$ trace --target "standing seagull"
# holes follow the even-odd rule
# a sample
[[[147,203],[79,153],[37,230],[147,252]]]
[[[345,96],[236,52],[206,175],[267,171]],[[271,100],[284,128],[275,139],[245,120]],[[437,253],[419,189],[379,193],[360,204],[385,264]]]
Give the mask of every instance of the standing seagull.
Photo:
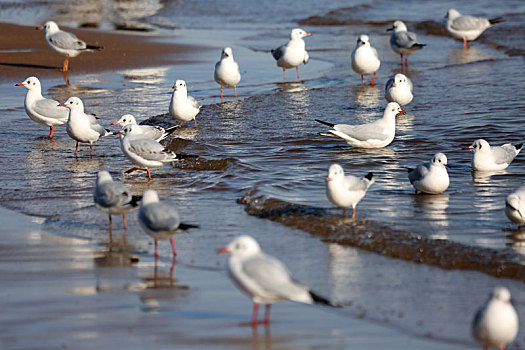
[[[373,173],[369,172],[365,177],[361,178],[350,175],[345,176],[343,168],[338,164],[332,164],[329,169],[328,175],[326,178],[327,183],[326,188],[326,193],[329,200],[335,205],[343,209],[343,216],[346,216],[346,207],[352,206],[353,210],[352,218],[355,218],[356,214],[356,206],[366,194],[367,190],[375,181],[373,177]]]
[[[470,146],[462,148],[465,150],[473,150],[472,167],[474,171],[494,171],[506,169],[522,149],[523,143],[513,145],[509,143],[499,146],[491,147],[487,141],[483,139],[478,139]]]
[[[296,28],[291,31],[291,39],[285,44],[271,50],[271,54],[277,62],[277,66],[283,68],[283,80],[286,80],[285,70],[296,67],[297,79],[300,79],[298,67],[301,63],[307,64],[309,60],[309,56],[305,48],[305,43],[302,37],[310,36],[311,34],[299,28]]]
[[[412,101],[413,97],[413,85],[410,79],[403,74],[399,73],[389,79],[385,85],[385,97],[388,102],[397,102],[401,106],[403,111],[405,110],[404,107]]]
[[[447,20],[446,30],[456,39],[463,40],[463,47],[470,47],[470,41],[476,40],[484,31],[498,23],[503,22],[501,17],[490,19],[480,17],[476,17],[468,15],[463,15],[458,11],[454,9],[449,9],[445,17]]]
[[[109,220],[109,231],[112,232],[112,219],[111,215],[123,215],[124,229],[127,229],[125,213],[137,208],[142,197],[132,195],[128,187],[120,182],[114,181],[108,171],[102,170],[97,173],[96,183],[93,196],[94,196],[95,207],[108,214]]]
[[[177,125],[164,128],[164,127],[148,125],[138,125],[134,116],[130,114],[125,114],[117,121],[112,123],[112,125],[120,125],[123,127],[130,124],[135,125],[137,129],[145,135],[151,138],[156,141],[160,142],[180,127]]]
[[[318,122],[333,128],[327,132],[320,133],[320,135],[341,138],[349,145],[356,148],[381,148],[385,147],[391,143],[395,137],[396,117],[399,114],[406,114],[396,102],[389,102],[384,111],[383,117],[371,123],[359,125],[335,124],[315,119]]]
[[[137,170],[146,171],[149,179],[151,181],[151,176],[149,168],[153,168],[160,167],[167,163],[186,158],[196,158],[196,156],[186,155],[177,155],[173,152],[166,149],[163,145],[142,133],[136,124],[128,124],[120,131],[113,133],[121,135],[120,142],[121,149],[125,156],[133,163],[141,167],[135,167],[126,171],[127,174]]]
[[[294,280],[283,263],[274,257],[263,253],[258,243],[253,237],[247,235],[243,235],[236,238],[228,245],[220,248],[218,252],[231,254],[228,260],[228,273],[230,278],[238,288],[251,298],[254,304],[251,325],[255,326],[260,323],[269,324],[270,320],[270,308],[273,303],[286,300],[310,304],[317,303],[334,306],[330,301],[314,293],[306,286]],[[266,308],[264,321],[258,321],[257,315],[260,302],[265,304]]]
[[[187,96],[187,91],[186,84],[184,80],[177,80],[173,86],[174,91],[173,92],[169,108],[169,112],[173,118],[179,121],[179,126],[181,126],[181,122],[189,121],[193,119],[196,127],[197,125],[195,118],[200,111],[200,107],[196,99],[191,96]]]
[[[233,51],[229,46],[223,49],[221,56],[221,60],[217,62],[215,66],[214,77],[215,81],[221,86],[221,102],[223,98],[223,87],[234,87],[235,98],[237,98],[237,94],[236,85],[241,81],[241,76],[239,66],[235,61],[233,55]]]
[[[356,46],[351,55],[351,64],[354,71],[361,75],[363,85],[364,83],[364,75],[368,75],[373,74],[371,81],[371,85],[373,86],[376,73],[380,66],[380,61],[378,55],[377,50],[371,46],[368,35],[360,35],[357,41]]]
[[[472,325],[472,334],[477,341],[481,343],[484,349],[495,348],[504,350],[508,344],[514,340],[518,333],[519,327],[519,322],[517,313],[511,302],[511,295],[509,290],[504,287],[495,287],[489,299],[483,307],[476,312]]]
[[[38,78],[32,76],[27,78],[22,82],[15,85],[18,86],[25,86],[28,90],[25,98],[24,105],[26,113],[32,120],[40,124],[50,127],[50,131],[49,138],[52,138],[56,126],[62,125],[67,123],[69,112],[68,110],[58,105],[58,101],[46,98],[43,97],[41,91],[41,84]]]
[[[37,27],[36,29],[45,31],[45,40],[50,48],[60,54],[66,56],[63,66],[62,71],[67,73],[68,69],[69,58],[77,56],[84,51],[89,51],[102,50],[103,46],[89,45],[79,39],[74,34],[60,30],[57,24],[52,21],[47,21],[44,26]]]
[[[430,163],[426,163],[418,166],[414,169],[408,168],[408,177],[415,190],[425,193],[432,194],[439,194],[445,191],[449,185],[449,177],[445,167],[449,167],[445,154],[441,153],[436,153]]]
[[[71,97],[65,102],[59,105],[65,107],[70,110],[66,128],[67,134],[76,141],[76,146],[74,155],[77,156],[79,142],[90,144],[90,156],[93,156],[93,142],[95,142],[101,137],[106,136],[111,134],[110,130],[106,129],[100,125],[95,117],[84,113],[84,105],[80,98],[76,97]]]
[[[427,44],[421,44],[417,43],[417,38],[415,33],[408,31],[406,26],[403,21],[396,20],[391,28],[387,29],[387,31],[393,31],[393,32],[390,38],[390,45],[393,51],[401,55],[401,65],[403,65],[403,56],[405,56],[405,65],[407,65],[408,56],[414,52],[418,50],[423,48]]]
[[[158,195],[156,191],[148,188],[143,194],[138,215],[139,224],[147,234],[154,239],[155,249],[155,258],[158,258],[157,241],[169,239],[172,247],[173,257],[174,260],[177,255],[173,239],[174,235],[182,230],[186,230],[190,228],[197,228],[200,226],[187,224],[181,222],[177,211],[173,206],[159,201]]]
[[[518,225],[518,231],[522,227],[520,226],[525,224],[525,185],[519,188],[515,191],[506,197],[506,202],[505,213],[508,218],[514,223]]]

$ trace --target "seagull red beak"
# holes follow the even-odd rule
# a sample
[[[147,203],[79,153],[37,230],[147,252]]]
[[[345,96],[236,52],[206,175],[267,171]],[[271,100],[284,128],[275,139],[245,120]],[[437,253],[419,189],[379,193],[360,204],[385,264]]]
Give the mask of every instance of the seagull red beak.
[[[400,113],[398,114],[406,115],[406,111],[402,110],[398,112]]]
[[[311,36],[312,34],[308,32],[303,35],[305,36]]]
[[[220,254],[225,253],[230,253],[230,251],[227,246],[224,246],[222,247],[216,252]]]
[[[124,133],[122,131],[118,131],[113,133],[115,135],[120,135]]]
[[[469,147],[464,147],[463,150],[472,150],[472,147],[468,146]]]
[[[15,84],[15,86],[24,86],[24,84],[22,83],[17,83],[19,84]]]
[[[118,122],[114,122],[110,125],[117,125],[121,123]]]
[[[44,30],[43,26],[38,26],[34,28],[36,29],[34,30]]]
[[[58,106],[66,107],[66,104],[62,103],[61,102]]]
[[[447,167],[450,168],[450,165],[448,164],[443,164]]]
[[[326,181],[330,181],[333,179],[331,177],[327,176],[326,179]]]

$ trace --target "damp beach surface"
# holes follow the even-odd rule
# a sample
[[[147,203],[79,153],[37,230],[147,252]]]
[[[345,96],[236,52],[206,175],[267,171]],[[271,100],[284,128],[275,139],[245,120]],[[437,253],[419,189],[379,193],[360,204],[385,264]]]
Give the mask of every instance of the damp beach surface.
[[[525,162],[521,153],[506,171],[488,174],[471,172],[470,153],[461,149],[481,137],[494,144],[523,142],[524,58],[524,3],[510,0],[495,8],[487,0],[465,9],[451,2],[401,5],[380,1],[341,5],[335,1],[303,1],[303,6],[247,1],[241,7],[226,1],[185,3],[133,1],[134,8],[123,10],[116,1],[99,13],[86,5],[1,1],[0,26],[7,35],[0,38],[0,194],[0,278],[3,288],[0,347],[5,348],[212,348],[454,349],[479,348],[469,334],[473,315],[496,285],[508,286],[521,319],[525,320],[523,233],[504,216],[505,197],[525,182]],[[75,144],[60,126],[50,142],[47,128],[29,120],[22,105],[26,90],[13,85],[32,75],[40,77],[44,95],[62,102],[77,95],[105,127],[130,112],[138,121],[168,126],[175,123],[167,114],[173,81],[184,78],[190,92],[202,105],[196,128],[189,122],[165,143],[171,150],[200,156],[152,170],[152,182],[142,173],[123,175],[132,166],[120,151],[118,138],[109,136],[95,143],[92,160],[87,145],[80,145],[78,159],[73,154]],[[272,307],[272,324],[255,330],[245,324],[251,317],[251,302],[235,288],[224,273],[226,258],[215,251],[241,233],[255,236],[264,250],[285,262],[294,277],[343,306],[335,309],[284,302]],[[160,241],[160,261],[155,268],[152,241],[140,228],[135,213],[128,214],[128,229],[125,237],[120,217],[114,217],[114,231],[110,242],[107,216],[94,208],[92,196],[96,173],[104,168],[138,194],[151,187],[175,204],[184,222],[198,224],[201,228],[174,236],[179,256],[171,277],[170,244]],[[414,99],[397,121],[396,139],[382,150],[356,150],[339,141],[317,135],[327,129],[313,119],[357,125],[381,117],[385,105],[384,82],[400,71],[414,82]],[[362,176],[371,170],[378,177],[357,209],[357,219],[343,218],[324,193],[327,168],[336,161],[350,174]],[[69,85],[57,69],[64,59],[47,48],[42,33],[32,28],[53,19],[87,41],[103,44],[105,51],[83,54],[70,60]],[[405,168],[428,162],[437,151],[447,154],[451,185],[443,195],[415,195]],[[443,31],[443,16],[452,6],[465,13],[506,20],[486,32],[466,50]],[[288,71],[286,83],[268,50],[284,43],[295,26],[314,34],[304,40],[312,60],[299,68],[302,80],[295,82],[295,71]],[[350,66],[350,53],[359,34],[368,34],[382,61],[374,87],[364,85]],[[231,46],[242,73],[238,101],[229,88],[221,105],[219,87],[213,80],[213,68],[225,46]],[[399,18],[428,46],[409,57],[408,67],[401,69],[399,56],[390,49],[388,27]],[[524,327],[509,349],[525,348]]]

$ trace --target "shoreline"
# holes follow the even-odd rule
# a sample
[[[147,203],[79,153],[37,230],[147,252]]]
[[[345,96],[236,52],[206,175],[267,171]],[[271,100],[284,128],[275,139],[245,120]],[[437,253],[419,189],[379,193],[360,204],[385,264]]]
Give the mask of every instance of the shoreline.
[[[70,31],[89,44],[103,46],[104,50],[93,52],[85,52],[76,57],[70,59],[70,66],[69,77],[81,74],[124,69],[128,68],[186,64],[191,62],[183,58],[188,52],[196,52],[204,47],[160,42],[161,36],[133,34],[83,29],[63,28],[67,31]],[[63,75],[60,69],[65,58],[52,50],[46,44],[43,31],[36,30],[34,26],[23,26],[5,23],[0,23],[0,30],[3,34],[0,38],[0,81],[20,81],[31,75],[37,75],[41,77],[51,77]]]

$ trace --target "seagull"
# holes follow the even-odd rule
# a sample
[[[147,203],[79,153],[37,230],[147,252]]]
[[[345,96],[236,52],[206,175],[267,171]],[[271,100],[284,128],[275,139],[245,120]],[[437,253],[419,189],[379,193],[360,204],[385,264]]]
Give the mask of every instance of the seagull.
[[[160,167],[167,163],[183,159],[192,158],[196,158],[196,156],[188,155],[177,155],[173,152],[166,149],[163,145],[142,133],[136,124],[128,124],[120,131],[113,133],[121,135],[120,142],[121,149],[125,156],[133,163],[139,166],[128,170],[124,173],[130,173],[137,170],[146,171],[149,179],[151,181],[151,176],[149,168],[153,168]]]
[[[183,80],[177,80],[173,86],[174,91],[173,92],[169,108],[169,112],[173,118],[179,121],[179,127],[182,121],[189,121],[193,119],[196,127],[197,125],[195,117],[200,111],[200,107],[196,99],[191,96],[188,96],[187,93],[186,82]]]
[[[169,239],[172,247],[173,257],[174,260],[177,255],[173,239],[174,235],[182,230],[186,230],[192,228],[197,228],[200,226],[182,223],[176,210],[173,206],[160,201],[157,192],[151,189],[147,189],[143,194],[138,215],[139,224],[147,234],[154,239],[155,249],[155,258],[158,258],[157,241]]]
[[[217,62],[215,66],[214,77],[215,81],[221,86],[221,102],[223,98],[223,87],[234,87],[235,98],[237,98],[237,94],[236,85],[241,81],[241,76],[239,66],[235,61],[233,55],[233,51],[229,46],[223,49],[221,56],[221,60]]]
[[[512,304],[510,291],[504,287],[495,287],[489,299],[484,306],[477,311],[473,320],[472,327],[472,333],[474,338],[481,343],[484,349],[492,348],[505,349],[508,344],[514,340],[518,333],[519,327],[519,322],[517,312]]]
[[[180,127],[178,125],[172,126],[165,128],[159,126],[143,125],[138,125],[134,116],[130,114],[125,114],[117,121],[112,123],[112,125],[120,125],[123,127],[130,124],[135,125],[137,129],[145,135],[153,139],[154,140],[159,142],[163,140]]]
[[[77,56],[84,51],[93,51],[102,50],[103,46],[89,45],[79,39],[74,34],[60,30],[57,24],[53,21],[49,21],[44,24],[44,26],[36,27],[36,29],[45,31],[45,38],[46,42],[51,49],[62,55],[66,56],[63,66],[62,71],[67,73],[68,69],[69,58]]]
[[[137,208],[142,197],[132,195],[128,187],[120,182],[113,180],[109,172],[104,170],[102,170],[97,173],[96,183],[93,196],[94,196],[95,207],[108,214],[109,220],[109,230],[112,231],[112,219],[111,215],[123,215],[124,229],[127,229],[125,213]]]
[[[62,125],[68,122],[69,110],[59,106],[59,102],[55,100],[46,98],[43,97],[41,91],[41,83],[37,77],[32,76],[27,78],[22,82],[15,85],[16,86],[25,86],[28,90],[25,98],[24,105],[26,113],[32,120],[40,124],[50,127],[50,131],[49,138],[52,138],[56,126]]]
[[[111,134],[110,130],[106,129],[100,125],[94,116],[84,113],[84,105],[80,98],[76,97],[71,97],[65,102],[58,105],[64,107],[70,110],[66,128],[67,134],[76,141],[76,146],[74,155],[77,156],[79,142],[90,144],[90,155],[93,156],[93,142],[96,142],[100,138]]]
[[[458,11],[454,9],[449,9],[445,17],[447,20],[446,30],[456,39],[463,40],[463,47],[470,46],[470,41],[476,40],[485,30],[503,21],[501,17],[490,19],[480,17],[476,17],[468,15],[463,15]]]
[[[393,140],[395,136],[395,132],[396,122],[395,117],[399,114],[406,114],[396,102],[389,102],[386,107],[382,118],[368,124],[357,125],[335,124],[315,119],[315,120],[334,129],[327,132],[320,133],[319,135],[342,138],[349,145],[356,148],[382,148],[388,146]]]
[[[343,216],[346,216],[346,207],[352,206],[353,210],[352,218],[355,218],[356,214],[356,206],[366,194],[369,187],[375,182],[372,171],[362,178],[350,175],[345,176],[343,168],[338,164],[332,164],[329,169],[328,175],[326,178],[327,183],[326,192],[328,199],[335,205],[343,209]]]
[[[298,67],[301,63],[307,64],[309,60],[309,56],[305,48],[305,43],[302,37],[311,36],[311,34],[299,28],[296,28],[291,31],[291,39],[285,44],[271,50],[271,54],[277,62],[277,66],[283,68],[283,80],[286,80],[285,70],[296,67],[297,79],[300,79]]]
[[[421,44],[417,43],[416,34],[408,31],[406,26],[404,22],[396,20],[391,28],[387,29],[387,31],[393,31],[393,32],[390,38],[390,45],[393,51],[401,55],[401,65],[403,65],[403,56],[405,56],[405,65],[407,65],[408,56],[414,52],[418,50],[423,48],[427,44]]]
[[[253,237],[246,235],[236,237],[230,244],[219,249],[218,253],[230,253],[227,270],[230,278],[236,286],[251,298],[254,304],[251,325],[255,326],[260,323],[269,324],[270,320],[270,308],[273,303],[286,300],[310,304],[317,303],[334,306],[329,300],[314,293],[306,286],[294,280],[283,263],[274,257],[266,254],[262,251],[258,243]],[[262,322],[257,319],[259,303],[266,304],[265,316]]]
[[[522,149],[523,143],[513,145],[508,143],[501,146],[491,147],[488,142],[483,139],[479,139],[474,141],[471,146],[462,148],[465,150],[472,150],[474,153],[472,160],[472,168],[476,171],[494,171],[506,169]]]
[[[412,90],[413,92],[413,85],[410,79],[403,74],[399,73],[388,80],[385,86],[385,97],[388,102],[397,102],[401,107],[404,112],[404,107],[412,101],[413,97]]]
[[[448,164],[446,155],[442,153],[436,153],[430,162],[430,163],[421,164],[414,169],[408,168],[408,178],[415,189],[417,195],[417,191],[430,194],[439,194],[445,191],[449,185],[449,177],[445,167],[450,167]]]
[[[373,86],[376,73],[380,66],[380,61],[378,55],[377,50],[371,46],[368,35],[359,35],[356,46],[351,55],[351,64],[354,71],[361,75],[363,85],[364,83],[364,75],[368,75],[373,74],[371,81],[371,85]]]
[[[525,185],[519,188],[515,191],[506,197],[506,202],[505,213],[508,218],[514,223],[518,225],[518,230],[520,230],[520,226],[525,224]]]

